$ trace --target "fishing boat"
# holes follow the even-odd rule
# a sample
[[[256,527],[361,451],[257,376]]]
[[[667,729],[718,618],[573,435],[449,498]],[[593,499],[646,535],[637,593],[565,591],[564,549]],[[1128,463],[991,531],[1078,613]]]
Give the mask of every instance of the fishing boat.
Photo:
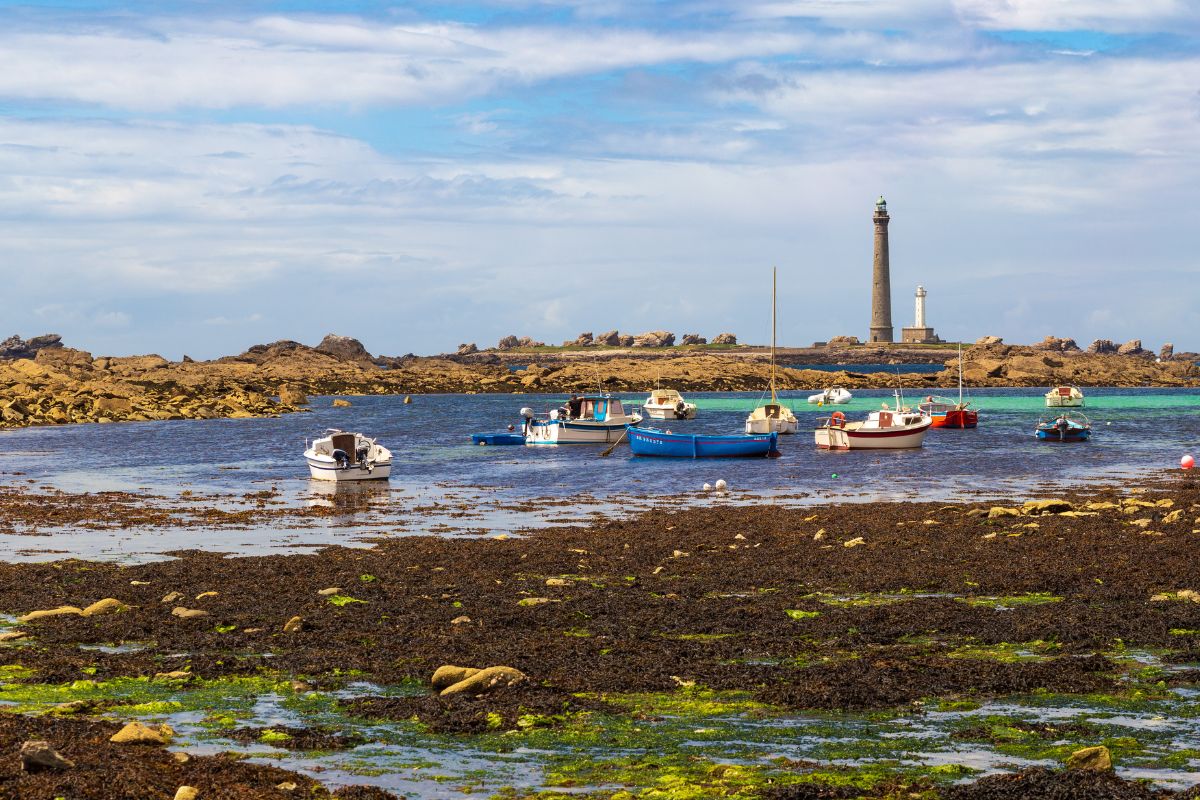
[[[1056,418],[1052,419],[1042,418],[1035,429],[1035,435],[1037,439],[1042,440],[1065,442],[1085,441],[1089,439],[1091,434],[1091,424],[1089,419],[1080,412],[1064,412]]]
[[[1069,386],[1059,386],[1053,388],[1045,394],[1045,405],[1052,408],[1063,407],[1068,407],[1072,408],[1084,406],[1084,397],[1081,391],[1077,387]]]
[[[642,406],[648,418],[655,419],[692,419],[697,416],[697,404],[686,402],[677,390],[656,388],[652,390],[649,396]]]
[[[921,412],[931,417],[933,428],[974,429],[978,424],[978,410],[971,408],[971,401],[964,401],[962,374],[962,353],[960,344],[958,366],[958,401],[938,396],[928,396],[918,407]]]
[[[844,388],[835,386],[824,390],[808,397],[808,403],[821,405],[838,404],[844,404],[849,403],[852,398],[852,394]]]
[[[776,279],[777,271],[773,267],[772,296],[772,333],[770,357],[770,383],[771,399],[770,403],[755,408],[748,417],[745,424],[745,434],[795,434],[798,428],[798,421],[791,409],[779,403],[776,393],[775,376],[776,314]]]
[[[573,397],[560,407],[551,410],[545,419],[536,419],[533,411],[529,408],[523,408],[520,413],[524,420],[523,432],[525,444],[538,445],[579,444],[602,444],[616,442],[624,433],[627,425],[636,425],[644,419],[638,413],[627,414],[620,399],[607,394],[597,394]]]
[[[757,435],[728,435],[678,434],[653,428],[628,426],[627,435],[633,455],[684,458],[727,457],[759,457],[778,456],[777,441],[778,434],[774,432]]]
[[[313,441],[310,446],[307,442],[304,454],[312,479],[341,482],[346,481],[387,480],[390,476],[391,452],[371,438],[360,433],[346,432],[336,429],[328,429],[324,436]]]
[[[921,447],[926,433],[932,424],[932,418],[918,410],[914,411],[903,404],[902,399],[897,392],[897,409],[892,411],[886,402],[881,410],[870,412],[866,420],[858,422],[847,422],[844,412],[835,411],[830,417],[823,419],[815,430],[815,441],[819,449],[832,450],[877,449],[909,449]]]

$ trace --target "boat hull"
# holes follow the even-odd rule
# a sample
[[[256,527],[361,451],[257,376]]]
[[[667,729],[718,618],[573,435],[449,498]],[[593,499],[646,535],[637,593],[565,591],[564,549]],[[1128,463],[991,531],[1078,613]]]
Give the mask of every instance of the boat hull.
[[[744,432],[748,435],[766,435],[770,434],[789,435],[795,434],[798,429],[798,421],[794,419],[789,420],[780,418],[747,419]]]
[[[683,412],[679,412],[675,407],[642,405],[647,417],[651,419],[668,420],[677,419],[686,420],[695,418],[697,414],[697,409],[693,406],[686,406]]]
[[[1075,408],[1084,407],[1084,398],[1078,398],[1051,396],[1046,398],[1046,407],[1057,408]]]
[[[621,437],[626,428],[626,423],[599,423],[580,421],[550,420],[546,421],[532,421],[527,426],[524,438],[526,444],[537,445],[580,444],[607,444],[615,442]],[[635,423],[640,421],[640,417],[635,417]]]
[[[473,444],[481,446],[520,445],[525,445],[525,436],[519,433],[500,432],[496,433],[482,433],[472,434],[472,440]]]
[[[920,425],[891,430],[873,430],[863,431],[834,426],[817,428],[814,433],[817,448],[827,450],[841,450],[914,449],[922,447],[925,436],[932,422],[925,422]]]
[[[317,480],[339,482],[349,482],[379,480],[389,480],[391,463],[374,464],[370,469],[362,465],[352,465],[345,467],[340,467],[331,460],[307,458],[311,477]]]
[[[1057,428],[1044,428],[1038,427],[1035,432],[1036,439],[1043,441],[1066,442],[1078,442],[1090,439],[1091,429],[1070,429],[1065,431],[1061,431]]]
[[[969,429],[977,428],[978,422],[978,411],[968,410],[950,410],[942,414],[933,414],[931,427],[936,428]]]
[[[628,430],[628,438],[632,453],[639,456],[686,458],[744,457],[766,457],[777,453],[777,433],[747,436],[727,435],[680,434],[669,433],[655,429],[630,426]]]

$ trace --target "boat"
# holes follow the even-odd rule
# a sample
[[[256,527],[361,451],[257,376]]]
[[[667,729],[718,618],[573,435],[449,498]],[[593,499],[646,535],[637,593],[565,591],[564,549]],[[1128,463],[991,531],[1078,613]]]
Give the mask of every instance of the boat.
[[[1091,434],[1091,424],[1089,419],[1080,412],[1064,412],[1056,418],[1052,419],[1045,418],[1041,419],[1035,429],[1036,439],[1043,440],[1064,442],[1073,441],[1084,441],[1089,439]]]
[[[778,456],[777,441],[778,434],[774,432],[756,435],[730,435],[678,434],[658,429],[628,426],[627,435],[633,455],[644,456],[687,458],[722,457],[759,457]]]
[[[521,433],[509,432],[497,432],[495,433],[480,433],[472,434],[472,443],[479,446],[525,445],[525,435]]]
[[[697,416],[697,404],[686,402],[677,390],[656,388],[652,391],[643,405],[647,417],[653,419],[692,419]]]
[[[918,407],[921,412],[931,417],[933,428],[975,429],[978,424],[978,411],[970,407],[972,402],[963,399],[962,366],[962,353],[960,344],[958,370],[958,401],[938,396],[928,396]]]
[[[525,444],[542,445],[573,444],[597,444],[614,443],[624,434],[627,425],[637,425],[644,419],[637,413],[627,414],[620,399],[607,394],[574,396],[561,407],[551,410],[545,419],[536,419],[533,410],[524,407],[520,412],[524,420],[523,432]]]
[[[885,402],[881,410],[870,412],[866,420],[859,422],[847,422],[844,412],[837,411],[820,422],[814,433],[818,448],[828,450],[879,449],[909,449],[921,447],[926,433],[932,424],[932,418],[918,410],[914,411],[903,404],[897,392],[897,408],[892,411]]]
[[[359,433],[328,429],[324,436],[313,441],[309,446],[307,442],[304,454],[312,479],[341,482],[346,481],[387,480],[390,476],[391,452],[375,440]]]
[[[1045,396],[1045,403],[1046,407],[1070,407],[1072,408],[1084,406],[1084,397],[1081,391],[1077,387],[1069,386],[1059,386],[1051,389]]]
[[[821,405],[836,404],[844,404],[849,403],[852,398],[852,394],[844,388],[837,386],[825,389],[821,392],[808,397],[808,403]]]
[[[747,418],[745,425],[745,434],[795,434],[798,429],[798,421],[791,409],[779,403],[776,393],[775,378],[776,312],[776,292],[777,270],[773,268],[772,279],[772,333],[770,357],[770,380],[771,402],[755,408]]]

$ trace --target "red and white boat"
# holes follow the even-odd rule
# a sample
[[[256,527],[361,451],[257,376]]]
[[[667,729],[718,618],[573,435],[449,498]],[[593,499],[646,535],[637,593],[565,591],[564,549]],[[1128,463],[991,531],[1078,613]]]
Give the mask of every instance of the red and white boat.
[[[962,353],[960,344],[958,364],[958,400],[929,395],[918,407],[920,411],[932,419],[932,427],[937,428],[972,429],[978,426],[978,411],[971,407],[971,401],[964,401],[962,377]]]
[[[885,402],[883,409],[870,413],[864,422],[847,422],[843,412],[835,412],[828,418],[821,420],[821,424],[815,431],[815,441],[819,449],[834,450],[875,449],[911,449],[921,447],[926,433],[932,424],[932,418],[918,410],[914,411],[897,403],[898,410],[890,410]]]

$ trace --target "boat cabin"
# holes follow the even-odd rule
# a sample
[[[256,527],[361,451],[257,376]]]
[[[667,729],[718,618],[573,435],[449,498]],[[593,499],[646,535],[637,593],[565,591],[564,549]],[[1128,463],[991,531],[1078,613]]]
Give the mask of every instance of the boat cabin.
[[[604,395],[585,395],[568,401],[563,408],[559,409],[556,418],[572,420],[585,420],[603,422],[613,418],[623,418],[625,414],[622,403],[619,399]]]
[[[673,389],[655,389],[651,391],[648,403],[656,405],[669,406],[673,406],[683,400],[678,391]]]

